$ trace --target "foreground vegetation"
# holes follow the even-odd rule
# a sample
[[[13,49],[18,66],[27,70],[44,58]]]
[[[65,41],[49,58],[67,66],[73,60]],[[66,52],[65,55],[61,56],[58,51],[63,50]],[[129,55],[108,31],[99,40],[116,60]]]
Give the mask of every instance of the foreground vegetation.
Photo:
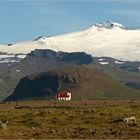
[[[92,100],[88,101],[84,100],[85,101],[72,101],[68,102],[54,101],[28,101],[5,103],[0,103],[0,121],[7,125],[4,129],[1,125],[0,136],[1,139],[9,139],[24,138],[28,139],[57,138],[55,139],[62,138],[78,138],[82,139],[95,138],[133,138],[140,139],[140,101],[130,100],[125,101],[117,100]],[[121,121],[120,122],[121,118],[129,117],[136,115],[136,123],[128,123]]]

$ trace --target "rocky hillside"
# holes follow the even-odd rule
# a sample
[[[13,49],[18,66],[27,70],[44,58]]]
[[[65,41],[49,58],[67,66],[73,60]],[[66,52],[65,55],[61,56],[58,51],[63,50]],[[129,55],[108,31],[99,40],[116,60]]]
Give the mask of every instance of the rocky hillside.
[[[116,98],[126,99],[131,98],[140,98],[140,92],[137,91],[133,89],[127,87],[114,80],[103,72],[98,69],[87,66],[70,66],[72,67],[67,67],[46,72],[38,74],[32,74],[20,80],[20,82],[16,88],[13,94],[6,98],[5,101],[20,100],[31,99],[44,98],[51,99],[55,99],[55,96],[58,92],[66,90],[70,90],[72,93],[72,99],[84,99],[105,98],[109,99]]]
[[[22,78],[33,73],[38,73],[43,72],[54,69],[62,68],[66,66],[79,65],[87,65],[93,63],[93,58],[89,55],[85,53],[81,52],[70,53],[62,52],[57,52],[50,50],[35,50],[28,54],[26,58],[22,60],[18,63],[7,68],[6,67],[2,70],[0,72],[0,100],[2,100],[13,92],[19,81]]]

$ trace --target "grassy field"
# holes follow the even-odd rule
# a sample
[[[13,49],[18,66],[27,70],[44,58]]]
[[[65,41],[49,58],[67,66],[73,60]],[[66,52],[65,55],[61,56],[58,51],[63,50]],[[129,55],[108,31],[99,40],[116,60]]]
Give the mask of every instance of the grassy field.
[[[27,139],[47,139],[45,138],[53,139],[70,138],[74,139],[105,138],[111,139],[116,138],[122,138],[129,139],[131,138],[140,139],[140,101],[136,100],[93,100],[71,101],[51,101],[40,100],[36,101],[26,101],[6,103],[0,103],[0,119],[3,123],[7,122],[6,124],[6,128],[1,127],[0,134],[0,139],[14,139],[18,138]],[[122,118],[133,116],[134,114],[136,117],[136,123],[129,123],[118,121]]]

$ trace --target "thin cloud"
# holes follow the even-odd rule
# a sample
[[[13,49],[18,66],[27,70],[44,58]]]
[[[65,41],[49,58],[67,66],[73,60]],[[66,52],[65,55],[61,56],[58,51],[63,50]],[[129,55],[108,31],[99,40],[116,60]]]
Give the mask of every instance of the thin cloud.
[[[136,16],[140,17],[140,10],[136,10],[126,9],[117,9],[113,10],[110,10],[109,12],[114,14],[126,16],[133,16],[138,17]]]

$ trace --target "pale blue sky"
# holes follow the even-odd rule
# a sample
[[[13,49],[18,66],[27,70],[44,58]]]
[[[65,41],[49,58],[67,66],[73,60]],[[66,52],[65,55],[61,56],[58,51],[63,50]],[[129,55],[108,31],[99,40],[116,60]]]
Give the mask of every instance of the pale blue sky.
[[[140,27],[140,0],[0,0],[0,44],[13,43],[21,41],[33,39],[39,36],[50,36],[55,35],[81,30],[87,28],[93,24],[100,22],[104,22],[109,19],[113,21],[121,23],[128,27]]]

